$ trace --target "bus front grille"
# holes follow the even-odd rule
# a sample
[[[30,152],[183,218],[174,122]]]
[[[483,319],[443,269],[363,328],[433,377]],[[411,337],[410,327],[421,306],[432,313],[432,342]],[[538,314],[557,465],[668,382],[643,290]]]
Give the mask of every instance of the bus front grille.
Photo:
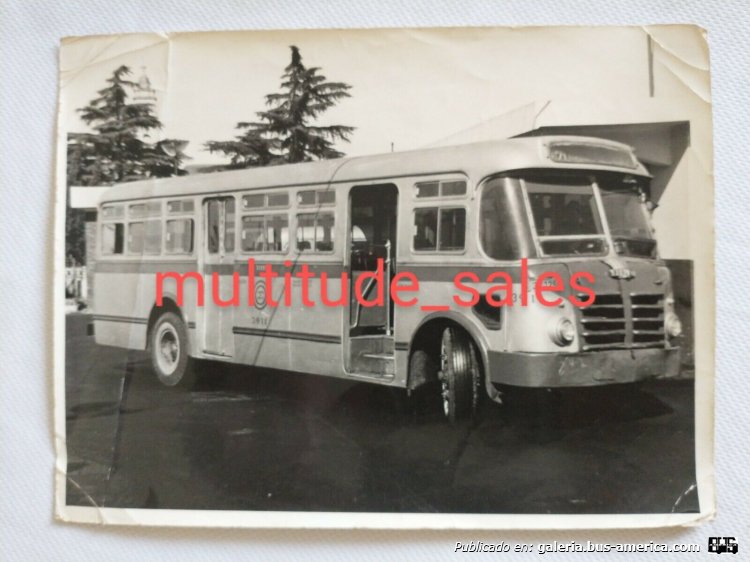
[[[664,294],[631,293],[630,297],[631,301],[633,330],[632,335],[632,342],[634,347],[663,347],[665,343],[664,320]]]
[[[626,300],[618,293],[603,293],[595,295],[595,300],[590,306],[581,308],[581,325],[582,347],[584,351],[611,349],[634,348],[665,347],[664,320],[664,294],[640,293],[631,293]],[[580,299],[585,300],[586,295],[579,295]]]
[[[626,342],[626,320],[623,300],[621,294],[597,294],[594,301],[590,306],[581,308],[581,317],[583,350],[591,350],[624,347]],[[582,296],[578,298],[586,298]]]

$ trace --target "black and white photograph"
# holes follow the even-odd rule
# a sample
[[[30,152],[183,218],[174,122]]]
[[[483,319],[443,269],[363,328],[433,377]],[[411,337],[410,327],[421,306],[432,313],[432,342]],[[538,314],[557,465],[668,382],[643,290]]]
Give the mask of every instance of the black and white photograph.
[[[329,528],[509,529],[622,528],[694,525],[713,517],[714,261],[712,114],[706,31],[692,24],[619,27],[355,29],[154,33],[68,37],[61,41],[57,114],[54,399],[57,458],[55,516],[62,521],[127,525]]]

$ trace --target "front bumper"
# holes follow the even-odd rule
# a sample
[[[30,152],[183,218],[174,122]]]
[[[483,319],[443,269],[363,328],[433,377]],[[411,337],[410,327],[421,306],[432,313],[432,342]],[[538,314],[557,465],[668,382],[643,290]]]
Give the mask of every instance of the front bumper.
[[[680,373],[680,348],[670,348],[668,349],[624,349],[575,353],[526,353],[488,352],[490,379],[492,383],[529,387],[560,387],[593,386],[609,384],[628,383],[656,377],[673,377]]]

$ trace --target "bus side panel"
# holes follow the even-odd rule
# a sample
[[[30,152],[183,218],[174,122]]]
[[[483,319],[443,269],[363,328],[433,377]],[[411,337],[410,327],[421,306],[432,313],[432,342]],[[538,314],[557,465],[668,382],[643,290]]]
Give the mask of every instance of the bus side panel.
[[[313,305],[309,307],[302,306],[301,284],[294,287],[291,313],[293,320],[292,331],[300,333],[293,342],[292,365],[293,370],[336,376],[345,376],[343,365],[342,332],[343,314],[349,309],[344,306],[327,306],[322,303],[320,274],[325,271],[329,276],[327,283],[327,296],[332,302],[342,298],[342,276],[343,268],[341,264],[316,266],[315,262],[311,261],[307,263],[317,276],[309,281],[309,298]]]
[[[319,375],[323,375],[342,378],[347,376],[343,368],[342,361],[342,349],[340,343],[325,343],[305,341],[294,341],[295,349],[293,355],[294,361],[291,370]]]
[[[266,300],[265,304],[256,303],[245,307],[245,301],[236,314],[234,331],[235,341],[236,361],[243,364],[333,376],[345,376],[342,364],[341,330],[344,306],[323,306],[320,297],[320,272],[327,271],[331,276],[328,285],[328,296],[330,300],[338,300],[341,295],[341,266],[315,264],[312,260],[306,263],[316,276],[308,281],[308,296],[313,305],[307,307],[302,304],[302,282],[293,279],[290,286],[291,306],[286,306],[283,301],[284,280],[281,276],[273,280],[272,298],[281,303],[274,307]],[[287,270],[281,263],[271,263],[273,269],[281,275]],[[242,275],[240,295],[247,295],[247,278]],[[259,285],[265,285],[263,280],[256,279],[256,296],[260,293]]]
[[[272,337],[257,335],[235,334],[235,355],[231,362],[256,367],[285,370],[289,370],[291,362],[287,343]]]
[[[138,273],[127,273],[115,271],[102,272],[96,271],[95,276],[94,319],[95,340],[97,344],[132,349],[142,350],[146,348],[147,323],[150,306],[146,307],[143,302],[143,292],[139,289],[146,284],[145,275]]]
[[[256,279],[253,295],[256,301],[252,305],[248,301],[248,276],[240,265],[240,287],[241,303],[239,308],[235,310],[233,327],[235,359],[237,363],[253,366],[278,369],[290,369],[291,363],[289,340],[283,336],[289,329],[288,310],[284,306],[274,307],[268,305],[264,281]],[[273,279],[271,296],[276,299],[282,291],[283,279]],[[278,271],[278,264],[272,264]]]
[[[129,349],[141,350],[145,349],[146,335],[146,324],[138,324],[122,321],[101,320],[95,318],[94,322],[95,340],[98,345],[103,345]]]

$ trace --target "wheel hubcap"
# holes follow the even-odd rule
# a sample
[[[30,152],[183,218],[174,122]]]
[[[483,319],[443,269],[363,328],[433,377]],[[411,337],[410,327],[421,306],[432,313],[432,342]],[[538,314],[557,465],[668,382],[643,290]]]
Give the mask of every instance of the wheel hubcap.
[[[180,342],[176,331],[171,324],[163,324],[159,329],[156,339],[156,356],[157,362],[162,372],[166,375],[171,375],[176,369],[179,362],[180,352]]]

